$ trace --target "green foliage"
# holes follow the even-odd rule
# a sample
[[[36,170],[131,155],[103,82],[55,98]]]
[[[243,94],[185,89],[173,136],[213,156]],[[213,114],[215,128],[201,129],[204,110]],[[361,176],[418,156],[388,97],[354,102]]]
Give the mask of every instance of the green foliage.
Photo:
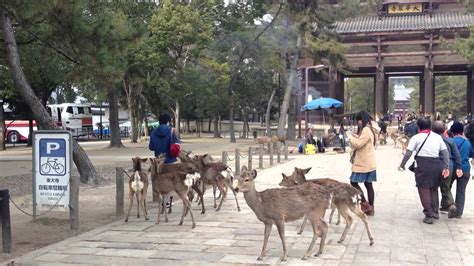
[[[449,111],[458,118],[464,117],[467,113],[467,107],[466,103],[467,93],[467,81],[466,76],[463,75],[459,76],[435,76],[435,108],[436,112],[440,112],[445,119],[448,113]]]
[[[470,34],[468,38],[458,38],[458,40],[454,47],[457,51],[460,54],[468,60],[471,65],[474,65],[474,25],[470,30]]]
[[[360,112],[358,111],[365,110],[369,112],[369,113],[373,113],[374,99],[374,78],[350,78],[345,80],[344,89],[344,103],[345,101],[344,110],[345,113]]]

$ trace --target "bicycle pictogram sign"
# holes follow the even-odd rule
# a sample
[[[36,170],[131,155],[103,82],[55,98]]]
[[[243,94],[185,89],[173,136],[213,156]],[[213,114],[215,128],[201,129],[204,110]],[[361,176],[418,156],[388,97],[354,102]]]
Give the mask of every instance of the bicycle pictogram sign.
[[[40,165],[39,170],[41,175],[54,176],[64,176],[66,173],[66,143],[64,139],[56,139],[44,138],[39,141],[40,151]]]
[[[52,175],[50,174],[57,175],[64,175],[65,171],[65,167],[62,158],[46,158],[46,162],[42,164],[40,170],[41,174],[46,175]]]

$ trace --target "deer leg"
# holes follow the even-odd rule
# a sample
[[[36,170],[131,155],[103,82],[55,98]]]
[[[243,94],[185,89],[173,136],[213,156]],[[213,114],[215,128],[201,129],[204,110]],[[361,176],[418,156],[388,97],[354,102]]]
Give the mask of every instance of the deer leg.
[[[128,222],[128,220],[133,204],[134,194],[133,190],[130,189],[129,194],[129,206],[125,221],[126,222]]]
[[[288,253],[285,240],[285,233],[284,222],[282,219],[281,221],[277,221],[276,224],[279,234],[280,237],[282,242],[283,250],[283,255],[281,258],[281,260],[282,262],[287,260],[288,254]]]
[[[302,234],[302,233],[304,230],[304,228],[306,224],[308,218],[307,215],[305,215],[302,223],[298,232],[296,233],[298,234]]]
[[[198,195],[198,200],[197,200],[200,204],[202,201],[201,210],[202,208],[201,213],[202,214],[206,213],[205,212],[204,201],[203,197],[203,193],[195,183],[192,187],[192,188]]]
[[[307,251],[303,257],[302,260],[304,260],[308,259],[311,254],[311,252],[313,249],[317,239],[318,235],[318,219],[316,218],[314,213],[309,213],[305,216],[307,216],[312,226],[313,232],[313,237],[309,247]]]
[[[232,192],[234,196],[236,202],[237,208],[239,212],[241,211],[237,197],[237,194],[233,186],[231,186],[233,185],[229,183],[229,180],[227,180],[226,184],[227,186]]]
[[[264,241],[261,253],[257,260],[263,260],[264,256],[266,255],[267,249],[267,245],[269,237],[271,233],[272,227],[273,225],[270,223],[265,223],[264,240]]]
[[[331,207],[331,211],[329,217],[329,221],[328,219],[329,223],[332,223],[332,219],[336,208],[333,204]]]
[[[355,204],[350,207],[352,212],[356,214],[363,222],[365,226],[368,236],[370,242],[370,246],[372,246],[374,243],[373,234],[372,236],[371,230],[369,224],[367,215],[361,210],[359,204]]]
[[[158,212],[156,224],[159,224],[160,222],[160,216],[163,209],[162,202],[163,204],[162,196],[161,194],[155,191],[157,196],[158,206]]]
[[[171,213],[172,211],[172,206],[173,196],[169,196],[169,208],[168,213]]]
[[[336,225],[339,225],[341,220],[340,217],[341,219],[341,214],[339,212],[338,210],[337,219]]]
[[[141,204],[143,209],[145,220],[149,220],[146,207],[146,190],[143,190],[141,194]]]
[[[167,213],[166,207],[166,203],[170,201],[170,196],[166,195],[167,196],[163,196],[163,204],[162,202],[163,206],[162,207],[164,211],[163,210],[165,217],[165,222],[168,223],[169,221],[167,215],[168,211]],[[171,202],[170,205],[171,207]]]
[[[214,204],[214,208],[218,207],[217,206],[216,190],[215,187],[216,189],[216,184],[214,184],[213,187],[213,192]],[[220,191],[220,188],[219,189]]]
[[[217,185],[219,190],[222,194],[222,195],[218,208],[215,210],[218,211],[220,210],[223,203],[227,195],[226,190],[225,192],[225,187],[224,182],[218,182]]]
[[[346,225],[342,235],[341,234],[341,238],[336,242],[341,243],[342,243],[346,237],[349,230],[352,224],[353,220],[351,216],[349,214],[347,205],[341,204],[339,204],[337,205],[339,214],[343,217],[346,223]]]
[[[180,221],[179,225],[182,225],[184,218],[185,209],[189,209],[189,211],[192,221],[192,228],[195,228],[196,224],[195,221],[191,208],[191,204],[187,198],[185,193],[176,191],[183,202],[183,214]]]
[[[315,255],[316,256],[317,256],[321,255],[324,249],[326,237],[327,235],[328,227],[326,223],[323,219],[319,219],[319,221],[318,226],[321,232],[321,238],[320,247],[318,251]]]
[[[140,211],[139,213],[140,207],[140,199],[139,197],[140,191],[138,191],[135,193],[137,200],[137,218],[140,218]]]

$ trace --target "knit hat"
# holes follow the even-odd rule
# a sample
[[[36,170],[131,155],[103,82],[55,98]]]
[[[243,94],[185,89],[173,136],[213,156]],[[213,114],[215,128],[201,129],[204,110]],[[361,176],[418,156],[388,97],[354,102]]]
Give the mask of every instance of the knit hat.
[[[456,135],[458,134],[462,134],[464,131],[464,127],[462,123],[456,121],[456,122],[453,123],[450,129],[451,132]]]

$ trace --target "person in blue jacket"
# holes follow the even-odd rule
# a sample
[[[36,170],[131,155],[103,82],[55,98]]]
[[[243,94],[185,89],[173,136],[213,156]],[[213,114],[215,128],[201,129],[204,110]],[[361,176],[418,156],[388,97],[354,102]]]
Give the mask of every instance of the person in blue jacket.
[[[166,157],[165,164],[174,163],[177,161],[176,157],[170,157],[170,145],[172,140],[174,144],[175,143],[179,143],[179,139],[177,137],[175,133],[175,129],[169,125],[171,118],[168,114],[164,113],[159,116],[159,126],[151,133],[149,147],[150,150],[154,151],[155,157],[158,157],[161,153],[166,153]]]
[[[456,197],[455,202],[457,210],[457,214],[447,217],[450,218],[461,218],[463,213],[466,193],[466,189],[468,182],[470,178],[470,167],[469,158],[473,158],[473,151],[469,140],[465,138],[464,133],[464,126],[459,122],[454,122],[450,129],[454,136],[453,140],[457,147],[460,153],[461,157],[461,167],[463,172],[462,176],[455,179],[451,180],[451,186],[455,180],[457,182],[456,189]]]

